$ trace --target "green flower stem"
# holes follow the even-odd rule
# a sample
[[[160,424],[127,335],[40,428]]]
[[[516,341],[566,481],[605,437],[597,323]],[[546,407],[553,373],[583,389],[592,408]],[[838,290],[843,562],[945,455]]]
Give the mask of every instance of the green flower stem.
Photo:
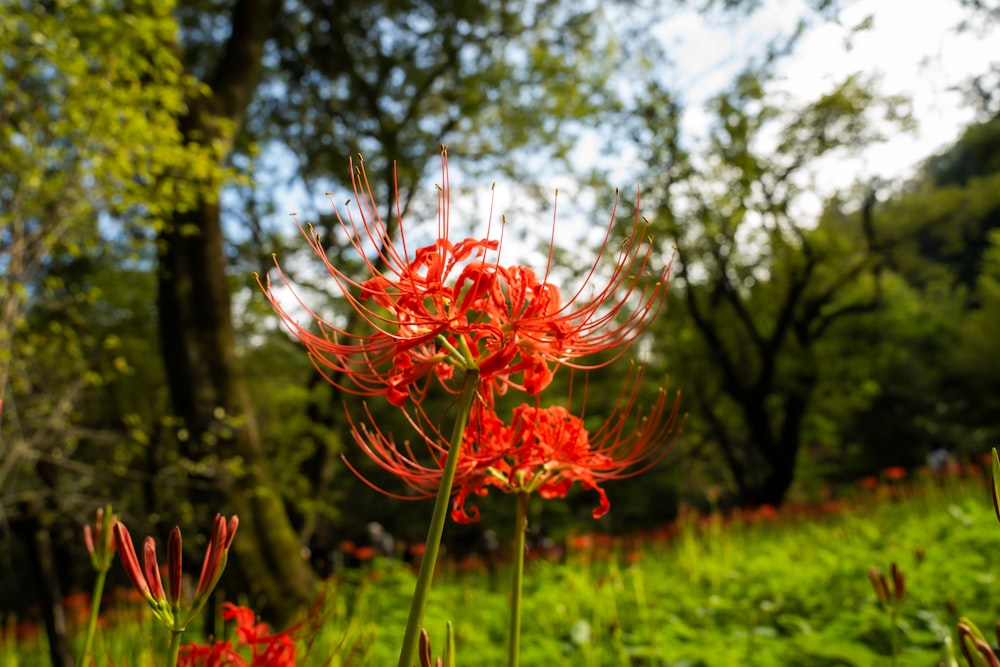
[[[91,598],[91,604],[85,641],[82,654],[77,664],[81,667],[87,664],[89,658],[93,648],[101,602],[106,578],[107,570],[98,570]]]
[[[519,663],[520,633],[521,625],[521,610],[524,564],[525,544],[527,528],[527,509],[530,495],[524,492],[516,493],[516,500],[514,563],[511,586],[511,607],[508,662],[508,667],[518,667]]]
[[[458,409],[448,452],[442,472],[441,481],[425,543],[425,547],[413,596],[399,660],[398,667],[412,667],[415,663],[416,653],[423,615],[426,605],[440,547],[440,543],[450,504],[453,484],[463,436],[479,387],[479,373],[477,369],[466,370],[461,391],[458,398]]]
[[[898,665],[899,643],[898,621],[897,617],[898,613],[898,608],[897,604],[894,604],[890,610],[891,634],[891,663],[892,667],[896,667]]]
[[[167,647],[167,667],[177,667],[177,659],[181,651],[181,636],[185,632],[182,630],[170,630],[170,646]]]
[[[168,648],[167,663],[167,667],[176,667],[178,660],[183,630],[175,630],[171,632],[171,637],[170,644]]]

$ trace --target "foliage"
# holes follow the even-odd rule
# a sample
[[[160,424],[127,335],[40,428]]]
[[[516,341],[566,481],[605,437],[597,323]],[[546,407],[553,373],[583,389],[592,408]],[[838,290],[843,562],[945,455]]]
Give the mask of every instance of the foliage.
[[[262,91],[258,121],[250,127],[262,136],[279,138],[294,152],[309,177],[337,178],[347,158],[360,151],[373,160],[372,173],[384,173],[390,158],[396,162],[402,187],[408,191],[440,143],[451,143],[453,156],[473,158],[495,174],[498,166],[514,169],[513,153],[526,148],[565,157],[576,133],[572,121],[594,124],[615,99],[607,84],[617,46],[600,3],[541,2],[534,0],[506,3],[484,0],[463,3],[337,2],[308,0],[294,11],[285,14],[276,34],[274,82]],[[385,201],[392,195],[391,180],[377,182]]]
[[[817,349],[817,356],[826,361],[817,389],[816,409],[807,432],[812,462],[806,463],[827,480],[852,480],[894,465],[915,467],[923,464],[927,453],[941,447],[951,448],[963,426],[942,410],[942,398],[946,393],[947,367],[952,334],[946,318],[960,318],[960,310],[952,299],[937,300],[910,285],[898,275],[886,273],[881,280],[883,302],[877,312],[838,323]],[[978,451],[970,445],[968,452]]]
[[[1000,375],[1000,359],[995,342],[1000,328],[1000,231],[992,230],[989,235],[990,245],[983,258],[983,270],[979,277],[976,292],[977,307],[972,310],[958,328],[959,337],[954,349],[954,357],[958,373],[967,387],[969,395],[976,398],[970,402],[966,413],[971,424],[979,427],[981,438],[994,442],[1000,433],[996,424],[997,404],[996,397],[1000,395],[997,379]]]
[[[852,75],[803,108],[787,109],[768,92],[769,61],[758,69],[748,69],[712,104],[716,115],[705,156],[696,159],[670,147],[652,157],[670,161],[668,172],[655,185],[663,233],[678,247],[677,292],[658,356],[681,359],[673,371],[690,396],[696,440],[703,439],[717,449],[742,500],[754,503],[781,503],[793,479],[798,455],[813,415],[815,391],[824,371],[816,349],[838,320],[873,311],[879,307],[881,259],[872,227],[872,194],[853,215],[835,201],[815,226],[799,210],[813,163],[878,139],[884,130],[876,119],[906,126],[901,100],[877,96],[870,83]],[[651,117],[649,132],[671,133],[675,117],[667,115],[658,129]]]
[[[885,264],[883,306],[865,321],[842,326],[829,352],[839,360],[831,377],[854,389],[860,399],[855,409],[829,416],[840,419],[841,452],[871,470],[891,464],[916,465],[931,451],[943,448],[961,457],[989,447],[996,435],[995,411],[990,408],[991,385],[980,383],[993,367],[990,352],[975,341],[990,331],[990,243],[1000,207],[1000,173],[992,156],[998,124],[996,120],[970,127],[954,146],[928,161],[924,173],[877,208],[877,222]],[[853,366],[862,373],[845,376],[841,372]]]
[[[189,82],[171,46],[177,28],[170,3],[15,3],[4,13],[0,35],[5,53],[18,55],[3,59],[3,153],[0,157],[0,211],[0,239],[5,271],[0,281],[3,306],[0,340],[0,386],[5,387],[9,439],[3,454],[4,470],[19,469],[20,491],[9,476],[0,477],[6,507],[16,505],[16,494],[32,487],[30,471],[40,457],[71,461],[84,428],[92,442],[103,429],[148,409],[136,400],[153,392],[121,391],[139,370],[145,385],[158,374],[149,361],[151,282],[148,278],[149,250],[141,245],[150,225],[193,203],[188,192],[174,190],[166,174],[209,170],[201,153],[181,148],[176,123]],[[116,398],[116,412],[108,414],[106,391]],[[106,458],[126,463],[128,456],[105,454]]]
[[[123,255],[102,258],[114,267],[143,261],[129,241],[132,234],[143,234],[139,220],[155,221],[192,203],[186,192],[173,191],[165,173],[204,170],[200,153],[181,149],[175,120],[183,109],[183,94],[189,84],[170,45],[176,28],[169,3],[131,4],[126,7],[116,3],[17,3],[4,14],[1,34],[5,53],[18,55],[4,59],[3,153],[0,171],[4,180],[1,223],[5,267],[3,283],[5,334],[25,325],[24,317],[34,306],[46,313],[84,307],[107,296],[91,287],[91,277],[79,269],[93,270],[104,232],[121,243]],[[6,386],[10,363],[15,384],[40,353],[37,340],[13,355],[5,338],[0,377]],[[82,357],[95,347],[94,342],[80,341],[74,326],[50,336],[50,344]],[[96,368],[84,376],[84,383],[92,385],[104,371]],[[31,420],[21,422],[31,431]],[[15,392],[27,388],[13,384]]]
[[[0,23],[0,138],[0,304],[0,388],[5,402],[0,445],[0,505],[4,507],[5,529],[42,510],[52,511],[49,528],[57,537],[66,525],[50,523],[91,506],[113,486],[126,498],[137,488],[120,480],[137,465],[129,431],[152,433],[151,411],[155,412],[157,367],[151,363],[150,248],[141,246],[150,226],[191,203],[187,192],[172,190],[167,173],[209,171],[201,152],[181,149],[175,120],[183,109],[183,95],[191,86],[171,45],[177,29],[172,3],[150,2],[7,2]]]
[[[981,476],[922,481],[909,485],[889,484],[847,500],[812,506],[790,506],[781,511],[699,515],[686,512],[676,525],[656,532],[615,539],[585,533],[567,541],[565,563],[539,559],[529,562],[525,594],[524,664],[652,664],[859,665],[889,663],[892,627],[868,578],[868,569],[895,561],[906,578],[906,595],[897,612],[900,664],[936,664],[947,636],[955,640],[955,626],[962,615],[986,628],[999,613],[988,584],[993,578],[990,556],[1000,545],[1000,529]],[[398,561],[378,560],[356,570],[343,571],[329,582],[324,600],[307,625],[296,631],[298,665],[383,665],[395,659],[397,634],[405,621],[405,600],[412,588],[413,573]],[[455,620],[457,664],[500,665],[505,659],[503,643],[508,603],[493,581],[504,578],[506,565],[492,575],[482,561],[449,562],[444,567],[430,602],[427,622],[433,645],[442,645],[446,620]],[[106,627],[100,641],[113,656],[148,632],[146,621]],[[41,664],[35,643],[24,641],[5,647],[25,667]]]

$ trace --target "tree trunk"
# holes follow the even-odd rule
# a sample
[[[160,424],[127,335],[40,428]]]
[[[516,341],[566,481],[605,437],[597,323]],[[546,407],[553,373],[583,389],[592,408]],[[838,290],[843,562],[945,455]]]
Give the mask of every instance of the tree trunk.
[[[795,389],[789,388],[782,403],[783,413],[777,418],[754,419],[748,415],[749,434],[756,448],[766,460],[767,468],[763,478],[748,487],[744,500],[752,506],[767,505],[778,506],[782,504],[794,480],[795,469],[802,442],[802,426],[817,379],[816,374],[810,370],[803,378],[803,384]],[[745,412],[766,417],[765,407],[762,401],[755,410],[745,407]]]
[[[216,488],[221,510],[239,515],[240,525],[229,566],[249,589],[257,611],[277,625],[284,626],[311,603],[315,592],[315,577],[308,563],[301,558],[299,544],[280,496],[273,485],[236,348],[217,183],[181,183],[177,186],[197,188],[198,204],[190,210],[175,214],[159,233],[158,303],[162,352],[173,406],[189,434],[185,446],[194,457],[209,452],[242,462],[239,474],[228,476],[220,465]],[[232,11],[232,30],[210,80],[211,96],[189,98],[186,115],[180,120],[180,129],[187,145],[230,146],[233,134],[240,126],[261,77],[263,48],[281,7],[276,0],[238,0]]]
[[[74,667],[74,661],[69,643],[65,612],[62,602],[62,595],[59,576],[55,566],[56,560],[50,536],[51,519],[55,517],[55,512],[43,506],[43,501],[37,499],[22,508],[24,517],[13,525],[15,533],[25,541],[38,587],[39,602],[48,640],[50,661],[53,667]]]
[[[256,610],[280,625],[286,624],[312,601],[315,580],[307,563],[300,557],[298,539],[290,524],[279,494],[273,487],[260,441],[256,420],[237,357],[219,209],[218,205],[204,202],[197,210],[181,216],[160,235],[159,307],[162,350],[175,411],[184,419],[193,454],[213,450],[223,459],[239,457],[244,471],[234,479],[222,479],[219,490],[227,511],[240,515],[240,528],[232,549],[236,557],[231,562],[243,581],[254,585],[253,596],[260,596],[262,607]],[[198,235],[185,231],[198,228]]]
[[[794,464],[771,467],[761,482],[747,490],[745,500],[746,504],[752,507],[767,505],[778,507],[783,503],[794,478]]]

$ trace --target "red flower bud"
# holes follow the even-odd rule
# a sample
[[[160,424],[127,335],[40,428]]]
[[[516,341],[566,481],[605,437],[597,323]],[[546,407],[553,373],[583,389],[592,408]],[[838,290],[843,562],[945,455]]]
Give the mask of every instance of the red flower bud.
[[[181,595],[182,573],[182,548],[181,531],[176,525],[171,532],[168,539],[168,599],[171,605],[179,605]]]
[[[140,594],[148,601],[152,602],[153,598],[138,560],[131,537],[124,523],[118,522],[113,527],[116,549],[127,574]]]
[[[131,537],[123,523],[117,522],[114,526],[114,538],[123,566],[136,588],[152,608],[156,616],[175,632],[182,631],[193,616],[201,609],[221,575],[238,523],[236,516],[227,521],[221,515],[217,515],[213,525],[213,534],[206,552],[201,578],[194,598],[186,608],[182,610],[182,539],[179,527],[175,527],[169,535],[167,547],[167,585],[165,590],[157,561],[155,540],[151,537],[146,538],[143,545],[143,565],[140,566]]]
[[[143,549],[143,561],[145,574],[145,578],[152,596],[156,601],[161,603],[166,602],[166,595],[163,587],[156,555],[155,540],[152,536],[147,536],[144,542]]]

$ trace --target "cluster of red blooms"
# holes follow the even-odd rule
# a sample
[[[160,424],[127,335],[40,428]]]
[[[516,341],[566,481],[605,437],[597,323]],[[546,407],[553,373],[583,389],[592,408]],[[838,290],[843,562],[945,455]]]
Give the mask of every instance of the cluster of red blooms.
[[[243,648],[243,652],[238,651],[231,641],[218,641],[210,645],[187,644],[181,647],[178,659],[178,667],[295,667],[295,644],[286,631],[272,635],[268,624],[256,622],[255,614],[251,609],[225,602],[222,609],[224,620],[236,620],[235,632],[239,646]],[[250,655],[249,661],[243,656],[248,650]]]
[[[644,376],[641,368],[635,370],[611,415],[593,433],[584,427],[584,414],[576,415],[560,405],[542,407],[528,402],[513,409],[510,424],[505,423],[492,408],[482,403],[474,405],[462,442],[462,453],[455,476],[452,518],[462,524],[479,520],[478,509],[466,505],[471,496],[484,496],[491,487],[509,493],[537,493],[545,499],[565,497],[574,483],[597,493],[600,501],[592,514],[598,519],[609,511],[610,503],[600,483],[607,480],[639,474],[657,462],[666,451],[672,427],[678,416],[678,404],[666,402],[666,391],[661,388],[651,408],[646,413],[635,410]],[[355,437],[366,454],[381,466],[403,480],[416,494],[407,497],[432,497],[437,491],[441,475],[440,463],[447,454],[448,443],[423,414],[424,424],[414,423],[431,450],[433,463],[422,464],[407,445],[398,446],[392,437],[373,424],[355,425]]]
[[[635,417],[643,372],[634,371],[609,420],[593,435],[584,427],[583,416],[571,414],[565,407],[541,407],[540,396],[559,366],[588,370],[607,365],[621,356],[658,314],[668,284],[670,265],[653,271],[654,249],[645,221],[637,214],[623,243],[613,243],[614,210],[598,256],[580,287],[566,299],[550,279],[552,250],[542,275],[525,266],[500,264],[504,220],[496,240],[488,227],[485,239],[449,239],[450,189],[446,151],[442,151],[442,184],[438,191],[438,234],[431,244],[411,250],[401,223],[396,243],[374,201],[362,164],[352,175],[358,214],[336,215],[340,226],[371,277],[357,281],[330,261],[317,233],[302,229],[312,248],[321,258],[363,327],[339,327],[323,319],[295,296],[310,321],[302,325],[285,306],[269,282],[261,286],[290,331],[304,343],[316,368],[330,383],[360,397],[381,395],[404,410],[429,450],[430,458],[418,456],[408,443],[397,443],[376,426],[353,421],[354,438],[374,461],[404,481],[420,498],[436,495],[450,443],[420,405],[432,381],[457,395],[468,373],[474,373],[478,383],[476,399],[464,437],[454,485],[453,517],[460,521],[475,521],[479,513],[465,511],[466,499],[497,487],[507,492],[537,492],[547,498],[564,496],[575,481],[601,496],[595,518],[607,512],[609,505],[600,481],[637,474],[664,456],[679,413],[662,388],[645,414]],[[511,390],[526,394],[528,402],[514,410],[509,425],[496,413],[494,398]],[[604,273],[600,258],[611,250],[617,257]],[[283,286],[296,293],[279,266]]]

